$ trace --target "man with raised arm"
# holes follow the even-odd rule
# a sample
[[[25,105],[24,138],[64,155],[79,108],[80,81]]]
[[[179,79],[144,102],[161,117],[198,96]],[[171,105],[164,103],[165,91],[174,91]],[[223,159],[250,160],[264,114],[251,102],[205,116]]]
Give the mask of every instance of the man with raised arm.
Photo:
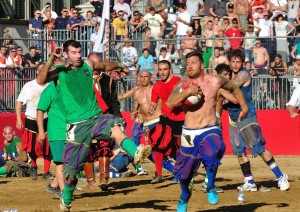
[[[109,140],[114,139],[118,145],[122,147],[130,156],[134,157],[134,162],[140,164],[151,152],[151,146],[140,146],[138,149],[134,142],[123,133],[122,127],[124,123],[123,119],[110,115],[103,115],[101,110],[98,106],[94,92],[93,79],[93,70],[109,71],[120,67],[124,72],[129,73],[128,68],[116,62],[106,62],[96,63],[91,60],[87,59],[83,61],[81,53],[81,46],[79,42],[72,40],[67,40],[63,46],[63,52],[61,53],[58,47],[48,60],[46,64],[37,77],[37,81],[41,83],[53,79],[58,79],[60,88],[59,92],[63,97],[63,104],[65,108],[65,112],[67,127],[67,140],[63,154],[63,161],[65,165],[63,171],[65,180],[64,184],[64,188],[60,205],[61,211],[70,211],[74,191],[78,180],[76,176],[83,168],[84,162],[86,158],[92,139],[103,140]],[[66,59],[66,63],[55,67],[55,70],[48,72],[54,60],[62,55]]]
[[[245,100],[241,91],[233,82],[219,75],[216,76],[208,74],[204,74],[204,66],[201,53],[197,52],[192,52],[187,55],[187,66],[186,70],[187,78],[178,83],[175,87],[166,104],[170,109],[181,104],[185,112],[185,116],[184,125],[182,129],[181,144],[179,152],[176,159],[175,170],[176,177],[180,180],[181,189],[182,191],[178,205],[177,211],[187,211],[188,202],[191,196],[191,192],[189,188],[190,181],[199,168],[201,162],[203,162],[208,177],[207,192],[208,200],[210,204],[217,204],[219,200],[215,187],[215,180],[218,167],[225,151],[225,144],[222,139],[222,132],[217,121],[216,112],[216,105],[217,93],[220,88],[231,91],[240,104],[242,109],[239,115],[239,120],[246,116],[248,109]],[[199,101],[192,104],[188,104],[186,99],[192,96],[198,96]],[[183,89],[186,85],[187,87]]]

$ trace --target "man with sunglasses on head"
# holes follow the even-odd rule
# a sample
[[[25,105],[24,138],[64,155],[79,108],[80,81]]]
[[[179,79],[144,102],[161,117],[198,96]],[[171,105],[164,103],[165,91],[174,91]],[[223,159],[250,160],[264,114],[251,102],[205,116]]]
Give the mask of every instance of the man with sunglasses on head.
[[[242,42],[241,38],[235,38],[235,39],[232,37],[244,37],[244,35],[240,30],[238,27],[238,20],[237,18],[233,18],[232,21],[232,28],[231,28],[227,30],[226,29],[225,36],[230,38],[229,39],[229,40],[231,47],[232,50],[239,49],[237,48],[241,47],[241,42]]]

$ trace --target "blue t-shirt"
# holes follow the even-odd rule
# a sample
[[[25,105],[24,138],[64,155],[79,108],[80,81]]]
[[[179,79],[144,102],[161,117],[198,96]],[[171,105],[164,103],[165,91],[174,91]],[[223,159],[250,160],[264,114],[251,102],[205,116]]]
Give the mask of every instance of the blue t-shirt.
[[[66,23],[71,26],[75,24],[80,23],[85,20],[84,19],[82,16],[80,16],[76,19],[73,18],[69,18],[68,22]]]
[[[66,29],[66,27],[68,23],[68,21],[70,17],[68,16],[64,18],[63,18],[60,16],[56,18],[54,23],[55,27],[55,29]]]
[[[150,72],[152,75],[154,72],[152,68],[151,63],[155,62],[154,61],[152,55],[148,55],[146,59],[144,56],[143,54],[141,57],[140,56],[137,64],[140,66],[140,71],[146,70]]]
[[[29,24],[31,24],[33,28],[37,28],[42,30],[44,29],[43,24],[43,18],[41,17],[37,19],[36,18],[32,18],[29,20]]]

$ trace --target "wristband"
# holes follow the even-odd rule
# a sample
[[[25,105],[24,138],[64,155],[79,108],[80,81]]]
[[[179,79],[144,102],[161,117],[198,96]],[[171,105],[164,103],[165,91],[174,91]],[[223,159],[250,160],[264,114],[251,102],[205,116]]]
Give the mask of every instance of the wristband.
[[[123,69],[125,66],[123,63],[119,63],[119,68]]]
[[[47,66],[51,67],[53,63],[53,61],[49,58],[46,63]]]

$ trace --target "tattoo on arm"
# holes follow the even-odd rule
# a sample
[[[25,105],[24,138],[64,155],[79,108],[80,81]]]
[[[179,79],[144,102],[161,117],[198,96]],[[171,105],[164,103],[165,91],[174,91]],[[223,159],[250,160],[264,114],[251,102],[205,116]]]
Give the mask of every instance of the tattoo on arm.
[[[233,80],[235,83],[236,84],[240,87],[248,80],[250,75],[249,74],[248,72],[244,71],[240,71],[235,77]]]

